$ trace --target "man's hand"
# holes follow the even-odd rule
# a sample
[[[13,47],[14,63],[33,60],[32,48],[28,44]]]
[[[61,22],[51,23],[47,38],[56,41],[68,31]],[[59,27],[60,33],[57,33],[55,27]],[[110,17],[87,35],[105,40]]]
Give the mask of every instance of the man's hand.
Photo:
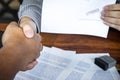
[[[23,29],[23,31],[26,37],[28,38],[32,38],[37,31],[36,26],[36,25],[31,18],[27,17],[23,17],[22,19],[21,17],[20,23],[20,27],[24,28]]]
[[[13,60],[13,63],[18,65],[20,66],[16,66],[20,68],[20,70],[27,70],[33,68],[37,63],[36,59],[38,58],[40,54],[40,50],[42,50],[41,38],[39,34],[34,33],[34,36],[31,38],[30,39],[25,37],[25,36],[21,27],[19,27],[17,23],[13,22],[9,24],[4,33],[2,38],[3,48],[5,47],[9,47],[6,49],[9,51],[11,51],[12,49],[13,53],[8,55],[12,55],[9,58],[10,61],[11,59],[11,64]]]
[[[103,11],[102,12],[102,16],[101,17],[105,24],[120,31],[120,4],[113,4],[111,5],[105,6]]]

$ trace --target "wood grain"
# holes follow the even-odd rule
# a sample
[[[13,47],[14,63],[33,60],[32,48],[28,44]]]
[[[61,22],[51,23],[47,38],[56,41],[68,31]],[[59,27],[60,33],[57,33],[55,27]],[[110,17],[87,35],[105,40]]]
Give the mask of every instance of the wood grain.
[[[53,46],[61,48],[67,50],[74,50],[78,52],[76,53],[97,53],[95,54],[100,53],[108,53],[114,58],[117,60],[117,64],[120,65],[120,31],[118,31],[114,29],[110,28],[108,35],[108,37],[106,39],[104,38],[92,36],[85,35],[81,35],[67,34],[56,34],[44,33],[40,33],[40,34],[42,37],[42,41],[43,45],[48,46]],[[5,28],[7,24],[5,23],[0,23],[0,30],[5,30]]]

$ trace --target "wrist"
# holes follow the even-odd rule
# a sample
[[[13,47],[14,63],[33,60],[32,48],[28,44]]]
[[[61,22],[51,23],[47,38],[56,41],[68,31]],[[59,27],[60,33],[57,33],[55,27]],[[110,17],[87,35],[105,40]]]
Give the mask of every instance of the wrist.
[[[24,18],[23,16],[20,20],[20,23],[22,23],[26,21],[33,21],[34,22],[32,19],[26,16]]]

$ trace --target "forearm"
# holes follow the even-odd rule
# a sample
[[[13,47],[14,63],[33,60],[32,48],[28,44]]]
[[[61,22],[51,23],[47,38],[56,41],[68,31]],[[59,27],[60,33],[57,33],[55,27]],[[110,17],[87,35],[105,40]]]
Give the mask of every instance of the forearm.
[[[19,60],[14,58],[16,58],[14,54],[13,56],[14,52],[13,54],[14,50],[13,52],[14,49],[12,48],[11,50],[11,47],[2,47],[0,50],[0,80],[13,80],[13,79],[18,71],[19,71],[19,64],[17,60]]]
[[[23,2],[21,6],[20,7],[18,15],[20,20],[21,18],[26,16],[32,19],[36,24],[39,31],[40,31],[41,23],[41,17],[42,3],[44,1],[40,0],[23,0]]]

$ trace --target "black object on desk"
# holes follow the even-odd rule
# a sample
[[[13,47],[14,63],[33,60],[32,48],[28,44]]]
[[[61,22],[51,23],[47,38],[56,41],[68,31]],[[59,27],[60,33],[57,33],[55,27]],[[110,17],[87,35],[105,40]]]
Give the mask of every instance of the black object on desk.
[[[95,64],[97,65],[104,70],[106,70],[116,65],[116,60],[109,56],[105,55],[106,56],[103,56],[95,58]]]
[[[3,31],[0,31],[0,49],[2,46],[2,39]]]

